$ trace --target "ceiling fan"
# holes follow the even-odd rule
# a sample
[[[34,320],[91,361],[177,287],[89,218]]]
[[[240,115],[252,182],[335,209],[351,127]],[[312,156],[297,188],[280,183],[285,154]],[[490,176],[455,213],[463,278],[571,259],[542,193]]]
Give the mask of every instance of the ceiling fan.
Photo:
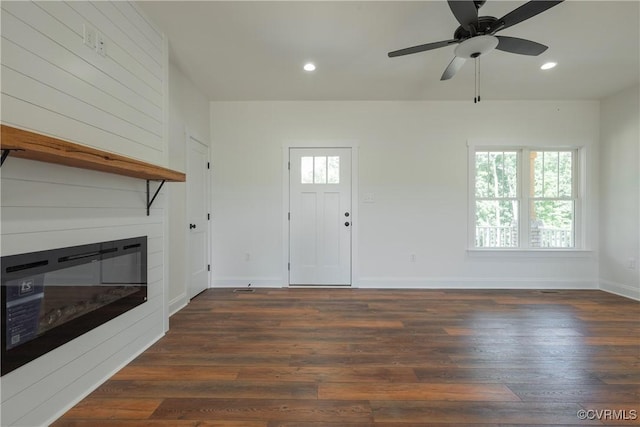
[[[448,4],[454,16],[461,25],[455,30],[453,39],[419,45],[394,51],[388,53],[388,57],[394,57],[417,53],[457,44],[454,52],[455,56],[442,75],[441,80],[447,80],[452,78],[468,59],[475,59],[495,49],[518,54],[536,56],[544,52],[548,47],[542,44],[525,39],[496,35],[496,33],[535,16],[555,6],[564,0],[557,0],[550,1],[542,0],[532,0],[517,8],[499,19],[489,16],[478,16],[478,10],[487,0],[448,0]]]

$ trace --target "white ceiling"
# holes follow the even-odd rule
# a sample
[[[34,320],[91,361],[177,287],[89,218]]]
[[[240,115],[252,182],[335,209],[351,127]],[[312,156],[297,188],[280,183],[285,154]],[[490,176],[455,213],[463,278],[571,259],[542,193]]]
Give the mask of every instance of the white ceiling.
[[[470,60],[453,79],[443,82],[439,78],[453,56],[453,46],[396,58],[388,58],[386,52],[425,43],[450,39],[458,25],[445,0],[433,1],[142,1],[139,5],[169,38],[171,60],[212,100],[226,101],[247,100],[472,100],[474,92],[474,64]],[[639,83],[640,43],[640,1],[592,1],[568,0],[541,14],[503,31],[501,35],[525,38],[550,46],[539,58],[495,51],[483,56],[481,64],[481,92],[484,100],[551,99],[556,100],[599,99]],[[487,0],[479,15],[501,17],[526,1]],[[559,63],[555,69],[543,72],[538,67],[549,59]],[[318,70],[307,74],[301,69],[306,61],[315,61]]]

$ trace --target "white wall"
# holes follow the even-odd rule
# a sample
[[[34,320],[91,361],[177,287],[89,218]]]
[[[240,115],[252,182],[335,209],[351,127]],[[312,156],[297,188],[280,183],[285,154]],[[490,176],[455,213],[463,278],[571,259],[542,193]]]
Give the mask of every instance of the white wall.
[[[186,171],[186,133],[188,132],[202,142],[209,143],[209,101],[185,75],[178,67],[170,62],[169,76],[170,113],[169,165],[172,169]],[[169,237],[170,241],[169,254],[171,265],[169,276],[168,297],[170,313],[173,313],[188,303],[187,258],[187,236],[188,224],[186,216],[186,184],[170,185],[169,194]]]
[[[2,1],[2,123],[7,124],[159,164],[166,164],[166,94],[167,50],[164,38],[146,19],[135,4],[124,2],[12,2]],[[145,181],[132,178],[14,158],[10,156],[1,169],[2,256],[142,235],[148,235],[148,301],[132,310],[2,377],[2,426],[33,426],[46,425],[164,333],[165,224],[164,194],[160,195],[147,218],[145,206]],[[103,57],[83,44],[83,23],[105,35],[107,56]]]
[[[583,144],[587,148],[589,177],[585,190],[588,203],[585,224],[589,249],[597,248],[597,143],[599,136],[599,102],[483,102],[477,105],[464,102],[211,102],[211,129],[213,156],[225,160],[216,163],[213,172],[213,272],[215,286],[282,286],[289,283],[282,262],[284,253],[283,230],[283,146],[293,141],[357,141],[359,156],[358,217],[353,219],[357,232],[354,284],[361,287],[478,287],[593,288],[597,286],[597,260],[594,252],[571,252],[567,254],[476,254],[467,252],[467,140],[493,138],[533,144],[555,141],[566,144]],[[374,193],[375,203],[365,203],[361,200],[366,193]],[[417,255],[417,262],[411,263],[408,256]],[[250,253],[250,261],[245,261],[245,253]]]
[[[601,106],[601,143],[600,158],[601,180],[600,215],[601,219],[600,230],[600,280],[602,289],[630,297],[640,299],[640,132],[640,109],[639,104],[640,88],[636,86],[603,100]]]

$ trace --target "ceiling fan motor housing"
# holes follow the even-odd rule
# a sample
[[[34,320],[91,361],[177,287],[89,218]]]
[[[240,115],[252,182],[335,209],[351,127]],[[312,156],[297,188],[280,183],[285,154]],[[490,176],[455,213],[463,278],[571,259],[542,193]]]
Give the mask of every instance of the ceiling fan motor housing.
[[[495,24],[498,22],[497,18],[489,16],[478,17],[478,23],[476,28],[474,25],[475,34],[473,34],[469,31],[465,29],[461,26],[458,27],[454,33],[454,39],[459,40],[464,40],[474,36],[475,35],[480,35],[491,34],[498,26]]]

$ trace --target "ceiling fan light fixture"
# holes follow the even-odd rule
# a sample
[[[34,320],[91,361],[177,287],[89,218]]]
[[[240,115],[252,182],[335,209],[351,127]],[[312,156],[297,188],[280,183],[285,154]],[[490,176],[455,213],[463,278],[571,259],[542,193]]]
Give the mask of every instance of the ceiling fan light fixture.
[[[499,41],[497,37],[490,35],[483,35],[470,38],[464,41],[457,46],[454,51],[455,56],[467,59],[471,59],[487,53],[495,49],[498,45]]]
[[[315,71],[316,67],[314,64],[309,62],[304,65],[303,68],[305,71],[310,72]]]
[[[539,68],[542,70],[549,70],[555,67],[558,64],[555,62],[546,62]]]

